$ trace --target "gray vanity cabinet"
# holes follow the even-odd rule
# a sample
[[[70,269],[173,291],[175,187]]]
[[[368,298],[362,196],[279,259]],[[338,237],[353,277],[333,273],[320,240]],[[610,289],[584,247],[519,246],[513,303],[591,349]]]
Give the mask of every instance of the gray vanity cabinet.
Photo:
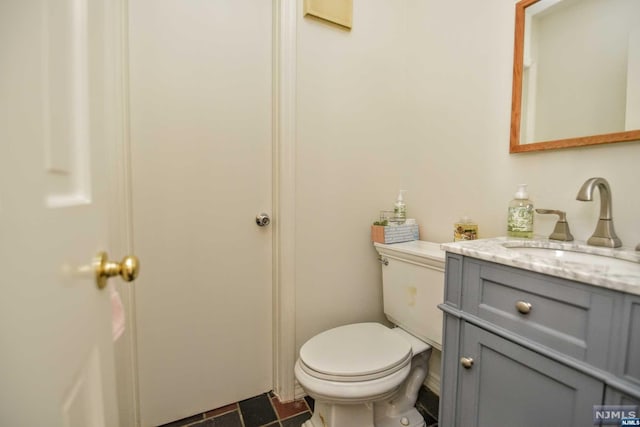
[[[440,307],[445,313],[443,334],[442,385],[440,400],[440,425],[447,427],[542,426],[584,427],[593,424],[593,406],[607,404],[637,404],[640,400],[640,298],[610,290],[459,255],[448,252],[444,303]]]
[[[625,295],[623,307],[623,318],[628,320],[623,323],[620,335],[621,340],[617,346],[617,369],[616,373],[620,376],[631,382],[636,383],[640,386],[640,296],[632,295]]]
[[[624,380],[626,384],[640,388],[640,296],[632,295],[624,295],[622,313],[622,325],[616,346],[617,351],[615,353],[616,357],[615,374]],[[611,405],[638,405],[640,408],[640,396],[636,395],[634,396],[627,392],[617,389],[614,385],[607,388],[605,394],[605,403]]]
[[[634,397],[624,392],[618,390],[612,387],[607,387],[605,394],[605,405],[636,405],[640,407],[640,398]]]

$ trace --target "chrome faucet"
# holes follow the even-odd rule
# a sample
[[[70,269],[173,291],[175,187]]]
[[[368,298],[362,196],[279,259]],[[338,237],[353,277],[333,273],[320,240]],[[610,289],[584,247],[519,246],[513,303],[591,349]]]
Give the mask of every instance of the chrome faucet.
[[[580,201],[592,201],[594,188],[598,187],[600,194],[600,216],[595,230],[592,236],[588,239],[587,244],[595,246],[601,246],[615,248],[622,246],[622,242],[617,236],[614,230],[612,214],[612,202],[611,191],[608,183],[604,178],[594,177],[587,180],[582,186],[577,194],[576,199]]]

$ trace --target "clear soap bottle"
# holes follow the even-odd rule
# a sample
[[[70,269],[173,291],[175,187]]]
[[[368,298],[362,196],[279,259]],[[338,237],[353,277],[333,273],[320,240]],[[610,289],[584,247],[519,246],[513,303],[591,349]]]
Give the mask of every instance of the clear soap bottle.
[[[400,190],[396,201],[394,204],[394,221],[398,224],[404,224],[406,220],[406,205],[403,199],[403,194],[407,190]]]
[[[534,209],[533,203],[529,198],[526,184],[520,184],[514,196],[514,199],[509,203],[508,216],[507,233],[509,237],[528,238],[533,237]]]

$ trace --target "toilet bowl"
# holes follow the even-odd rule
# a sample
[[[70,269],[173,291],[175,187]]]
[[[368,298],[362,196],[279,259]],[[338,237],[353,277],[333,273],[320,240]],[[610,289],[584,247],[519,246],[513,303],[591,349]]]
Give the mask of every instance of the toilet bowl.
[[[301,347],[295,367],[295,376],[306,393],[315,399],[314,413],[302,427],[425,427],[425,422],[414,406],[420,389],[428,372],[428,364],[432,346],[426,342],[438,346],[441,334],[441,315],[436,307],[442,300],[444,280],[444,255],[437,244],[426,242],[409,242],[404,244],[388,245],[376,244],[376,248],[386,261],[383,266],[383,296],[387,317],[398,326],[392,328],[373,322],[344,325],[323,332],[311,338]],[[384,269],[389,267],[391,274],[386,274]],[[429,312],[425,318],[424,310]]]
[[[339,327],[323,332],[305,343],[300,351],[300,355],[295,367],[295,374],[303,388],[318,400],[339,403],[358,403],[386,398],[399,387],[409,373],[412,355],[412,351],[410,343],[392,330],[378,323],[361,323]]]
[[[399,328],[390,328],[378,323],[360,323],[342,326],[323,332],[305,343],[300,351],[300,356],[295,365],[295,375],[301,385],[315,401],[314,415],[302,427],[356,426],[360,427],[387,426],[401,426],[424,427],[424,421],[414,407],[417,392],[427,374],[428,354],[431,347]],[[408,388],[407,378],[414,378]]]

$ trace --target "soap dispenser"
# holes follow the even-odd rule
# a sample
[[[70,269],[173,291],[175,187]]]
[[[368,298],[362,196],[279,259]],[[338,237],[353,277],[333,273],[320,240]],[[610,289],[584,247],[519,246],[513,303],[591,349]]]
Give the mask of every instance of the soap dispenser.
[[[533,202],[529,198],[526,184],[520,184],[514,196],[514,199],[509,203],[508,214],[508,222],[507,233],[509,237],[529,238],[533,237],[533,231],[534,211]]]
[[[394,221],[398,224],[404,224],[406,220],[406,205],[403,199],[403,194],[407,190],[400,190],[396,201],[394,204]]]

